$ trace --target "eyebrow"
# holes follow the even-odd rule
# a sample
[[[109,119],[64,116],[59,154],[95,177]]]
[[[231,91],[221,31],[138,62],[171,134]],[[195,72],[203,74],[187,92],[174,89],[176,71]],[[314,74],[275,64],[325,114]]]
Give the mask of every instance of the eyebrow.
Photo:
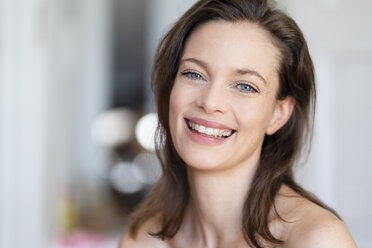
[[[236,70],[236,74],[244,75],[249,74],[253,75],[259,78],[263,81],[265,85],[267,85],[267,81],[265,79],[261,74],[254,70],[246,68],[242,69],[238,69]],[[208,70],[209,67],[208,64],[198,59],[194,58],[188,58],[181,60],[180,64],[183,62],[191,62],[197,64],[207,70]]]
[[[248,69],[239,69],[238,68],[237,73],[242,75],[249,74],[255,75],[255,76],[259,78],[263,81],[266,86],[267,84],[267,83],[265,79],[261,74],[254,70]]]

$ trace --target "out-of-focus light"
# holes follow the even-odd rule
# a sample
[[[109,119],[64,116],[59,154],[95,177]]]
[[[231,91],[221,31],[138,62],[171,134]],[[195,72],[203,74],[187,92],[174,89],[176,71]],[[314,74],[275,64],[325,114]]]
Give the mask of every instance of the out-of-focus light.
[[[147,150],[150,151],[154,151],[155,149],[155,145],[154,141],[155,131],[157,126],[158,120],[157,115],[154,113],[149,113],[141,118],[136,125],[135,134],[138,141],[141,145],[143,147]]]
[[[126,143],[132,140],[133,136],[136,117],[136,114],[132,110],[124,108],[115,109],[109,110],[101,114],[94,122],[92,126],[92,138],[99,144],[105,147],[112,148]]]
[[[160,163],[157,157],[154,153],[141,153],[136,156],[133,162],[132,167],[133,173],[139,181],[145,184],[154,184],[160,177],[162,173],[162,171]]]
[[[136,193],[143,189],[144,185],[140,182],[137,179],[133,172],[132,168],[132,164],[128,162],[121,162],[117,164],[113,166],[114,167],[110,170],[109,177],[110,181],[113,187],[120,192],[127,194],[131,194]]]

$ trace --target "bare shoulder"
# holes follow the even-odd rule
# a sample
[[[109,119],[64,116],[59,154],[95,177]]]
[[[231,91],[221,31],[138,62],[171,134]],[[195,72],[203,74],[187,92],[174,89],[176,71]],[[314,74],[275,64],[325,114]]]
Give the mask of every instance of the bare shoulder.
[[[295,248],[299,247],[304,248],[327,248],[331,247],[346,248],[355,248],[357,247],[352,237],[343,222],[332,213],[327,210],[308,200],[301,197],[294,201],[295,211],[296,213],[290,228],[288,230],[286,242],[288,248]]]
[[[170,247],[166,241],[163,241],[157,238],[150,235],[149,233],[154,232],[156,231],[158,226],[155,220],[156,219],[151,219],[145,223],[139,230],[136,236],[137,237],[132,237],[128,232],[123,235],[120,241],[118,248],[166,248]]]
[[[357,247],[354,241],[349,232],[345,226],[344,223],[331,213],[325,210],[321,211],[317,211],[314,213],[309,213],[309,215],[304,217],[297,223],[295,225],[288,237],[287,243],[289,248],[293,247],[314,248],[338,247],[339,248],[352,248]]]

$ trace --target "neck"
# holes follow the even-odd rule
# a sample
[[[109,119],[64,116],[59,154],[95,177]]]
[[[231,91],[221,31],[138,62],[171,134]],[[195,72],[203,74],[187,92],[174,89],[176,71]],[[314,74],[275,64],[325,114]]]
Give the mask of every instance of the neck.
[[[250,188],[257,165],[258,157],[249,162],[243,162],[245,164],[237,165],[232,168],[216,171],[205,171],[197,170],[191,167],[188,168],[188,177],[191,195],[190,202],[185,218],[192,231],[192,235],[193,239],[202,240],[205,247],[218,247],[224,244],[231,244],[243,239],[242,231],[242,214],[243,206]]]

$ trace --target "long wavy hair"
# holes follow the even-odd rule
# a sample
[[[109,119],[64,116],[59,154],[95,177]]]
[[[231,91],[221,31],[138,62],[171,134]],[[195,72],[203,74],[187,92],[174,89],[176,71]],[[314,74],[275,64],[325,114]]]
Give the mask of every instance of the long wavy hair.
[[[158,231],[150,234],[163,240],[172,238],[178,231],[182,223],[185,211],[189,201],[190,194],[185,163],[177,153],[171,139],[169,124],[169,109],[170,95],[183,51],[188,38],[196,28],[205,23],[216,20],[223,20],[229,22],[237,22],[246,21],[256,24],[268,32],[274,45],[278,48],[281,54],[279,73],[279,89],[277,93],[277,99],[283,99],[289,96],[295,99],[295,105],[292,115],[286,124],[274,134],[264,138],[259,164],[243,207],[242,232],[247,243],[254,247],[262,247],[259,240],[263,240],[273,244],[280,244],[285,242],[274,237],[270,231],[268,224],[269,212],[274,206],[274,199],[283,184],[288,186],[300,195],[321,206],[335,213],[310,193],[306,191],[295,182],[292,168],[302,152],[311,139],[315,109],[315,103],[316,95],[313,65],[304,36],[294,20],[282,11],[277,9],[271,1],[265,0],[199,0],[179,19],[161,41],[158,47],[154,63],[152,75],[152,84],[159,121],[156,137],[156,150],[162,165],[163,173],[161,178],[152,190],[147,198],[134,213],[129,229],[130,234],[135,238],[139,228],[149,219],[155,217],[159,222],[160,227]]]

